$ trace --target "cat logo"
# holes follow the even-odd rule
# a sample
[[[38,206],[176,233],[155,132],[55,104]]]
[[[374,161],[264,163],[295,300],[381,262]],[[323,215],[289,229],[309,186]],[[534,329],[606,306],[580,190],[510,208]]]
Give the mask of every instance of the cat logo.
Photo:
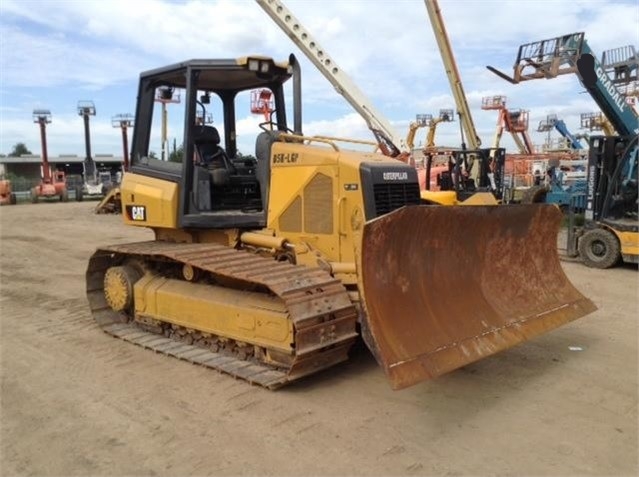
[[[383,172],[383,180],[387,181],[408,180],[408,173],[406,172]]]
[[[130,220],[137,221],[146,221],[146,207],[144,206],[129,205],[125,208],[127,209],[127,214]]]

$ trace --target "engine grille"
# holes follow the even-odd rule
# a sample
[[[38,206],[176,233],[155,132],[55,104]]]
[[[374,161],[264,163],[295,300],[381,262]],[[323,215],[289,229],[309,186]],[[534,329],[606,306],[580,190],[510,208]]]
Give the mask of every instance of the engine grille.
[[[406,205],[418,205],[420,202],[420,192],[418,183],[379,183],[374,185],[374,194],[376,217],[386,214]]]

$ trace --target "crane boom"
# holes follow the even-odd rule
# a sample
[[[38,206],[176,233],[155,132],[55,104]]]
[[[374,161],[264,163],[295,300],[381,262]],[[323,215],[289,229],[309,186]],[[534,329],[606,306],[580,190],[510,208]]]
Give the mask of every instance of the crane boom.
[[[428,14],[438,45],[454,98],[462,126],[466,134],[467,140],[471,150],[479,149],[481,142],[477,134],[468,104],[466,98],[461,79],[454,57],[437,0],[424,0]]]
[[[377,139],[383,152],[385,146],[392,150],[386,155],[397,156],[401,150],[407,149],[403,139],[385,117],[375,108],[370,100],[360,90],[350,78],[327,53],[326,51],[285,5],[279,0],[256,0],[257,3],[287,35],[335,88],[363,118]]]

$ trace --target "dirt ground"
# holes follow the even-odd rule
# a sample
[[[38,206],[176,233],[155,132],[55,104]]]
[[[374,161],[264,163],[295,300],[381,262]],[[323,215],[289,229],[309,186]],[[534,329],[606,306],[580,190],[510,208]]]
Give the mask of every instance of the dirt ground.
[[[89,256],[98,245],[152,239],[151,231],[122,226],[121,217],[92,215],[92,203],[20,205],[0,208],[1,343],[1,475],[531,475],[636,475],[638,470],[637,394],[637,360],[638,271],[627,266],[604,271],[589,269],[575,262],[563,265],[572,282],[600,308],[595,313],[529,342],[440,378],[402,391],[392,391],[371,355],[363,351],[347,363],[273,393],[222,374],[146,350],[108,336],[92,323],[84,293],[84,274]]]

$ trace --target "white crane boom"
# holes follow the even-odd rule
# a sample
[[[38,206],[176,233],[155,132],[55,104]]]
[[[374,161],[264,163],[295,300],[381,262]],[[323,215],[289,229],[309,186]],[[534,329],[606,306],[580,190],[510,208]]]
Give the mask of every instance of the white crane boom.
[[[296,45],[329,81],[335,88],[363,118],[380,143],[380,148],[384,151],[385,142],[391,142],[385,146],[396,149],[395,154],[407,150],[403,139],[384,116],[376,110],[371,101],[366,97],[349,77],[326,52],[317,41],[284,4],[279,0],[255,0],[258,4],[272,19],[293,41]]]
[[[466,98],[461,79],[454,57],[437,0],[424,0],[428,14],[438,45],[460,118],[470,150],[478,150],[482,143],[477,134]]]

